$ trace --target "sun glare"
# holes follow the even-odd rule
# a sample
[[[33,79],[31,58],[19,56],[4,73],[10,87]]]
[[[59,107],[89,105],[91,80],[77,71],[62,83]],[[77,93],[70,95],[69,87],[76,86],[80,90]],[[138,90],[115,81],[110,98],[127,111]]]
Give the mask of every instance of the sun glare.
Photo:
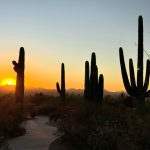
[[[15,80],[11,78],[9,78],[2,80],[1,83],[2,86],[9,85],[15,85],[16,83],[16,81]]]

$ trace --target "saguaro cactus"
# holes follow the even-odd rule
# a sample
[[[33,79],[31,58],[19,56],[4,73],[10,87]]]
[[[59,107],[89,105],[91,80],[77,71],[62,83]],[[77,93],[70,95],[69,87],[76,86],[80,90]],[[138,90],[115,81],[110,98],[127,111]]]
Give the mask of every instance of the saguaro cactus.
[[[125,64],[124,59],[123,49],[121,47],[119,50],[120,61],[121,69],[122,76],[124,85],[126,90],[129,95],[134,96],[135,96],[137,100],[137,106],[139,111],[143,110],[145,103],[145,97],[150,96],[150,91],[147,91],[149,83],[150,69],[150,60],[147,60],[146,73],[145,77],[145,81],[143,84],[143,50],[144,52],[143,45],[143,20],[142,16],[139,16],[138,23],[138,52],[137,69],[137,82],[136,84],[135,78],[133,62],[131,58],[129,60],[129,67],[130,77],[130,81],[129,81],[127,73]]]
[[[15,97],[16,103],[23,103],[24,97],[24,77],[25,61],[25,52],[23,47],[20,48],[18,63],[16,61],[12,61],[12,62],[14,66],[14,70],[17,74],[16,84]]]
[[[61,65],[61,89],[59,83],[57,82],[56,84],[57,92],[60,94],[61,98],[62,101],[65,102],[66,93],[65,86],[65,67],[63,62]]]
[[[91,60],[91,70],[90,70],[91,72],[89,77],[89,63],[87,60],[85,63],[85,82],[84,97],[86,99],[88,99],[92,101],[102,102],[103,98],[104,83],[104,79],[102,74],[100,74],[99,79],[98,81],[98,69],[96,63],[96,57],[95,53],[92,53]]]
[[[101,103],[102,103],[104,90],[104,79],[103,74],[100,74],[99,77],[98,91],[98,98],[99,98]]]
[[[89,98],[89,90],[90,92],[89,87],[89,83],[90,85],[89,81],[90,83],[89,78],[89,63],[87,60],[85,63],[85,81],[84,88],[85,86],[84,94],[84,98],[87,99]]]

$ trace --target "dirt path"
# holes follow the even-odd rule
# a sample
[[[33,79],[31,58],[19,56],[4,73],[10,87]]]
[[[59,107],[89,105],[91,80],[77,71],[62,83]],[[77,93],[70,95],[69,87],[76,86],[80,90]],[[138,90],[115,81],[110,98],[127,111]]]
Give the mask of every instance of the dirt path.
[[[52,141],[56,139],[58,137],[54,134],[57,132],[57,128],[56,127],[52,127],[47,125],[46,122],[48,122],[48,117],[45,117],[41,116],[36,119],[32,120],[30,120],[26,121],[25,124],[26,132],[28,132],[24,135],[13,139],[9,141],[8,142],[10,149],[11,150],[48,150],[50,145]]]

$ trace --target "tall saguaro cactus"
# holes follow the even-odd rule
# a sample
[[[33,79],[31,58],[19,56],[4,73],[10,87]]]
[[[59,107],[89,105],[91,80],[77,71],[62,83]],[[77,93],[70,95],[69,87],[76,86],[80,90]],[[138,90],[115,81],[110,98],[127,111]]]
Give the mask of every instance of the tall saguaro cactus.
[[[12,61],[12,62],[14,66],[14,70],[17,74],[16,84],[15,97],[16,103],[23,103],[24,97],[24,77],[25,61],[25,52],[23,47],[20,48],[20,49],[18,62],[14,61]]]
[[[92,53],[91,60],[91,68],[90,70],[91,72],[89,76],[89,63],[87,60],[85,63],[85,85],[84,94],[84,98],[89,100],[99,102],[101,103],[103,99],[104,82],[104,79],[102,74],[101,73],[98,80],[98,69],[96,63],[96,57],[95,53]]]
[[[145,103],[145,97],[150,96],[150,91],[147,91],[149,83],[150,69],[150,60],[147,60],[146,73],[145,77],[145,81],[143,84],[143,50],[144,52],[143,45],[143,20],[142,16],[139,16],[138,23],[138,52],[137,69],[137,82],[135,81],[135,77],[133,61],[130,57],[129,62],[129,67],[130,77],[130,81],[129,81],[125,65],[123,50],[122,48],[119,49],[120,63],[121,67],[121,71],[124,85],[126,90],[129,95],[134,96],[136,97],[137,101],[137,107],[139,111],[143,111],[143,110]]]
[[[87,99],[89,98],[89,94],[90,90],[89,89],[89,83],[90,85],[89,81],[90,83],[89,78],[89,63],[87,60],[85,63],[85,81],[84,88],[85,86],[84,94],[84,98]]]
[[[57,92],[60,94],[61,98],[62,101],[65,102],[66,93],[65,86],[65,67],[63,62],[61,65],[61,89],[59,83],[57,82],[56,84]]]

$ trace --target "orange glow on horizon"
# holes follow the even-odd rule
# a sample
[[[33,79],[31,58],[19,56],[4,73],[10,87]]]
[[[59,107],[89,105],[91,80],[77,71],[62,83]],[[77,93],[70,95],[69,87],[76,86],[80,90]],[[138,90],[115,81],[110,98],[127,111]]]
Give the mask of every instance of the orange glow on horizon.
[[[50,80],[48,82],[46,78],[43,78],[43,80],[39,80],[38,83],[36,78],[31,78],[29,79],[25,79],[25,88],[39,88],[52,89],[56,89],[56,81],[54,80]],[[72,89],[70,88],[77,89],[84,89],[84,82],[81,80],[72,80],[66,79],[66,89]],[[104,90],[105,88],[105,90],[114,92],[119,91],[125,91],[123,84],[117,83],[116,84],[112,83],[105,82]],[[0,81],[0,83],[1,86],[10,85],[14,85],[15,87],[16,83],[16,80],[12,78],[7,78]],[[60,83],[59,79],[58,82]]]
[[[59,82],[60,84],[61,76],[60,66],[59,64],[53,67],[53,66],[49,69],[46,67],[42,65],[38,65],[38,68],[36,65],[37,63],[31,61],[27,61],[26,67],[25,70],[25,88],[39,88],[52,89],[56,89],[56,82]],[[68,68],[68,66],[66,66],[66,89],[71,89],[69,88],[78,89],[84,89],[84,70],[81,70],[81,72],[76,72],[78,71],[71,69],[73,68]],[[111,72],[111,77],[109,73],[103,71],[104,73],[104,88],[105,90],[114,92],[119,91],[125,91],[121,76],[122,75]],[[3,63],[3,66],[0,62],[1,67],[2,67],[1,71],[0,84],[1,86],[8,85],[15,85],[16,83],[15,78],[16,80],[16,73],[14,72],[12,64],[11,65],[10,60],[8,61],[5,60]]]
[[[16,85],[16,80],[12,78],[5,78],[7,79],[3,79],[1,82],[2,87],[3,86],[8,85]]]

